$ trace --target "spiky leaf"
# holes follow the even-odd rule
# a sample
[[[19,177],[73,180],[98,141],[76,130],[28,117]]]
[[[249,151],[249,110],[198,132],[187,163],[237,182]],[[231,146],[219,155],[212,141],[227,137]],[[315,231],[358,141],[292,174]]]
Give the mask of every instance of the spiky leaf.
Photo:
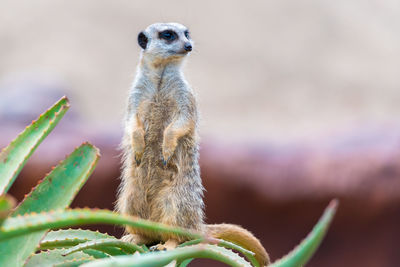
[[[70,204],[74,197],[85,182],[94,169],[99,157],[98,150],[90,144],[83,144],[48,174],[40,184],[35,188],[32,191],[16,209],[13,213],[11,218],[6,219],[5,223],[9,220],[16,220],[23,219],[22,215],[28,212],[38,212],[47,211],[54,209],[66,208]],[[43,230],[35,233],[28,231],[24,232],[24,236],[14,238],[0,242],[0,266],[22,266],[25,261],[35,249],[44,234],[46,229],[40,229]],[[14,216],[21,215],[18,217]]]
[[[179,267],[185,267],[194,259],[190,258],[188,259],[186,259],[182,261],[179,265]]]
[[[293,267],[302,266],[306,264],[312,256],[320,244],[325,235],[337,209],[338,201],[334,200],[330,202],[324,213],[318,222],[313,229],[308,235],[297,247],[284,257],[277,261],[272,264],[271,267]]]
[[[91,249],[87,249],[83,251],[84,253],[89,255],[97,259],[101,258],[105,258],[110,257],[110,255],[104,252],[97,250]]]
[[[255,253],[244,248],[238,245],[228,241],[220,239],[212,238],[209,238],[205,239],[197,239],[188,241],[178,246],[179,247],[184,247],[190,245],[198,244],[202,242],[207,242],[205,243],[214,244],[223,247],[235,250],[241,253],[251,262],[253,266],[258,267],[259,267],[260,263],[256,260],[255,255]],[[182,262],[181,265],[183,264]]]
[[[76,195],[87,180],[94,169],[99,157],[99,150],[89,143],[84,143],[79,147],[69,156],[50,172],[40,183],[37,187],[33,189],[29,195],[27,195],[11,216],[21,215],[32,212],[51,211],[49,210],[64,208],[68,207]]]
[[[36,231],[40,231],[48,229],[57,229],[65,227],[70,227],[85,224],[112,224],[124,226],[125,225],[140,229],[164,233],[171,233],[195,239],[204,238],[202,234],[200,233],[177,227],[174,227],[163,224],[150,221],[131,216],[119,214],[106,210],[74,209],[70,210],[61,210],[50,212],[43,212],[39,214],[27,214],[23,216],[7,218],[0,229],[0,241],[14,237],[27,234]]]
[[[47,135],[48,135],[69,108],[68,98],[63,97],[54,105],[29,126],[0,153],[0,195],[7,192],[30,156]]]
[[[0,196],[0,226],[2,225],[4,221],[8,216],[10,214],[11,210],[15,205],[15,200],[11,196],[7,195],[3,196]]]
[[[29,259],[24,267],[51,267],[57,264],[61,264],[71,262],[74,260],[78,260],[80,261],[85,260],[81,264],[88,261],[92,260],[96,259],[95,258],[87,254],[82,252],[78,252],[67,256],[64,256],[65,250],[63,249],[53,249],[55,250],[51,250],[40,252],[42,253],[31,255],[33,256]]]
[[[96,239],[98,240],[93,240],[85,242],[75,246],[68,249],[66,249],[66,254],[70,254],[75,252],[80,251],[87,249],[94,249],[102,251],[107,253],[111,255],[115,255],[110,250],[110,248],[118,248],[125,252],[124,254],[132,254],[137,251],[144,253],[144,251],[142,247],[138,245],[130,243],[125,242],[120,240],[106,239]]]
[[[88,241],[102,239],[106,239],[116,240],[115,236],[111,236],[103,233],[87,230],[77,229],[69,229],[67,230],[49,231],[40,243],[39,250],[49,249],[74,246]]]
[[[52,266],[54,267],[76,267],[80,266],[85,263],[91,261],[91,259],[75,259],[73,260],[69,260],[62,263],[56,264]]]
[[[143,254],[138,254],[126,256],[120,256],[109,258],[96,260],[82,265],[82,267],[104,267],[108,266],[131,267],[153,267],[164,266],[174,260],[181,261],[192,258],[206,258],[219,261],[235,267],[251,267],[251,265],[237,254],[227,249],[213,245],[205,244],[196,245],[178,248],[173,250],[156,252]]]

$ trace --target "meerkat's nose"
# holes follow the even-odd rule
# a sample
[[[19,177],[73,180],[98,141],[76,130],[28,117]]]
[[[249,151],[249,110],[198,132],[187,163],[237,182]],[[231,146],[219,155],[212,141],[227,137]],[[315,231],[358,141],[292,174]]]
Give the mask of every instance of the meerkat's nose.
[[[192,51],[192,45],[189,43],[185,43],[184,48],[185,50],[189,52],[190,51]]]

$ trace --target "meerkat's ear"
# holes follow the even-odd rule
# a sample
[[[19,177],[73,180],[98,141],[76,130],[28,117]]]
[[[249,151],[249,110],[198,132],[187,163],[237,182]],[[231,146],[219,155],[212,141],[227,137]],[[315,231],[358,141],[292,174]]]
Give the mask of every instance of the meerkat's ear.
[[[138,43],[141,48],[146,49],[148,41],[148,39],[146,35],[145,35],[143,31],[139,33],[138,38]]]

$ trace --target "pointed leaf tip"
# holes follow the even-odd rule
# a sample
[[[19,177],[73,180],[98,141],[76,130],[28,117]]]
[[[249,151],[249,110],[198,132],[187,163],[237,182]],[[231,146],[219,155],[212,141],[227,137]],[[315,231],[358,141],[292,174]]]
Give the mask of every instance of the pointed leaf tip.
[[[17,208],[12,215],[24,214],[25,219],[29,216],[34,220],[46,220],[40,223],[49,223],[54,215],[61,212],[53,209],[61,210],[67,207],[71,202],[76,194],[86,181],[94,169],[98,160],[97,149],[88,145],[80,147],[69,155],[44,178],[42,182],[37,185]],[[0,253],[0,262],[9,262],[11,266],[21,266],[26,259],[35,249],[38,243],[45,233],[45,228],[44,231],[34,232],[25,232],[25,236],[0,242],[0,251],[7,251],[11,249],[10,253]],[[78,160],[81,168],[73,168],[73,164]],[[32,222],[26,222],[26,227],[32,227]],[[26,214],[30,212],[42,213],[40,215]],[[49,211],[47,216],[43,216],[45,211]],[[19,250],[12,249],[19,246]]]
[[[313,255],[319,246],[323,239],[327,231],[334,216],[339,203],[338,199],[333,199],[328,205],[323,214],[317,223],[312,230],[302,242],[289,253],[285,256],[272,264],[271,267],[283,267],[302,266],[306,264],[310,259]]]
[[[335,199],[331,200],[326,209],[329,209],[335,212],[339,204],[339,200],[338,199]]]
[[[63,100],[65,100],[68,104],[69,102],[69,100],[67,96],[65,95],[60,98]]]
[[[0,152],[0,194],[6,193],[25,164],[28,159],[38,146],[52,130],[68,109],[68,101],[62,98],[61,99],[28,126],[5,148]]]

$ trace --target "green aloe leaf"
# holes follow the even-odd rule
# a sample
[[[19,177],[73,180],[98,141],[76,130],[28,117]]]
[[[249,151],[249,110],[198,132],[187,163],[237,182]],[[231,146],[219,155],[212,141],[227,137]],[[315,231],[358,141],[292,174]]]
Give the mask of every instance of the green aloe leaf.
[[[7,192],[11,186],[28,159],[34,151],[43,140],[52,130],[63,116],[69,107],[68,99],[64,97],[44,113],[40,115],[38,119],[29,126],[15,139],[5,148],[0,152],[0,195],[1,195]]]
[[[79,260],[81,264],[88,261],[94,260],[95,258],[87,254],[82,252],[78,252],[64,257],[65,251],[64,249],[56,249],[52,250],[44,251],[40,253],[32,255],[32,256],[23,267],[52,267],[57,264],[67,263]]]
[[[199,239],[191,240],[179,245],[178,247],[182,247],[190,245],[198,244],[203,242],[211,244],[214,244],[223,247],[235,250],[241,253],[247,258],[249,262],[251,262],[253,266],[258,267],[259,267],[260,263],[256,260],[255,255],[255,253],[244,248],[238,245],[228,241],[220,239],[212,238],[208,238],[206,239]]]
[[[86,249],[94,249],[102,251],[107,253],[111,255],[115,255],[110,253],[109,252],[110,247],[114,248],[118,248],[125,252],[125,254],[132,254],[137,251],[141,253],[145,252],[141,246],[134,244],[125,242],[120,240],[106,239],[96,239],[98,240],[87,241],[89,242],[82,243],[66,250],[66,255],[79,251],[82,251]]]
[[[125,225],[135,228],[164,233],[172,233],[194,239],[203,238],[203,234],[178,227],[174,227],[163,224],[141,219],[136,217],[119,214],[111,211],[105,210],[75,209],[70,210],[61,210],[49,212],[43,212],[39,214],[25,214],[24,216],[12,217],[6,219],[0,229],[0,241],[19,236],[28,234],[36,231],[40,231],[48,229],[57,229],[65,227],[70,227],[85,224],[111,224],[124,226]]]
[[[190,259],[186,259],[181,262],[178,266],[181,267],[185,267],[194,259],[192,258],[188,258]]]
[[[113,236],[107,234],[101,233],[97,231],[84,230],[80,229],[70,229],[64,230],[52,231],[48,232],[45,237],[41,241],[38,250],[61,248],[69,247],[78,245],[78,244],[87,242],[87,241],[103,239],[118,240]]]
[[[0,196],[0,226],[2,225],[4,221],[8,216],[10,214],[11,210],[15,205],[15,200],[11,196],[7,195],[3,196]]]
[[[251,267],[251,265],[236,253],[222,247],[206,244],[195,245],[177,248],[173,250],[156,252],[151,253],[130,255],[96,260],[82,265],[82,267],[106,267],[110,266],[129,267],[153,267],[164,266],[174,260],[181,261],[192,258],[206,258],[216,260],[235,267]]]
[[[61,162],[28,194],[11,216],[21,215],[32,212],[36,212],[49,211],[53,209],[67,208],[76,195],[87,180],[94,169],[100,156],[97,148],[88,143],[84,143],[73,151],[65,160]]]
[[[8,220],[20,220],[25,217],[21,216],[28,212],[34,213],[39,212],[48,211],[52,209],[62,209],[68,207],[79,190],[83,185],[94,169],[99,157],[98,149],[89,144],[84,144],[79,147],[70,155],[47,175],[42,182],[31,191],[12,214],[12,216],[4,221],[3,228]],[[21,266],[34,250],[45,233],[47,229],[42,229],[38,232],[25,231],[23,236],[17,237],[0,242],[0,266],[6,266],[17,267]]]
[[[75,259],[71,260],[68,260],[62,263],[52,265],[52,267],[76,267],[80,266],[85,263],[90,261],[93,259]]]
[[[104,252],[92,249],[87,249],[83,251],[84,253],[89,255],[97,259],[101,258],[105,258],[110,257],[110,255]]]
[[[318,222],[313,229],[303,241],[293,250],[288,254],[282,258],[272,264],[271,267],[296,267],[305,265],[310,259],[322,241],[326,233],[333,218],[337,208],[338,203],[337,199],[330,202],[324,213]]]

